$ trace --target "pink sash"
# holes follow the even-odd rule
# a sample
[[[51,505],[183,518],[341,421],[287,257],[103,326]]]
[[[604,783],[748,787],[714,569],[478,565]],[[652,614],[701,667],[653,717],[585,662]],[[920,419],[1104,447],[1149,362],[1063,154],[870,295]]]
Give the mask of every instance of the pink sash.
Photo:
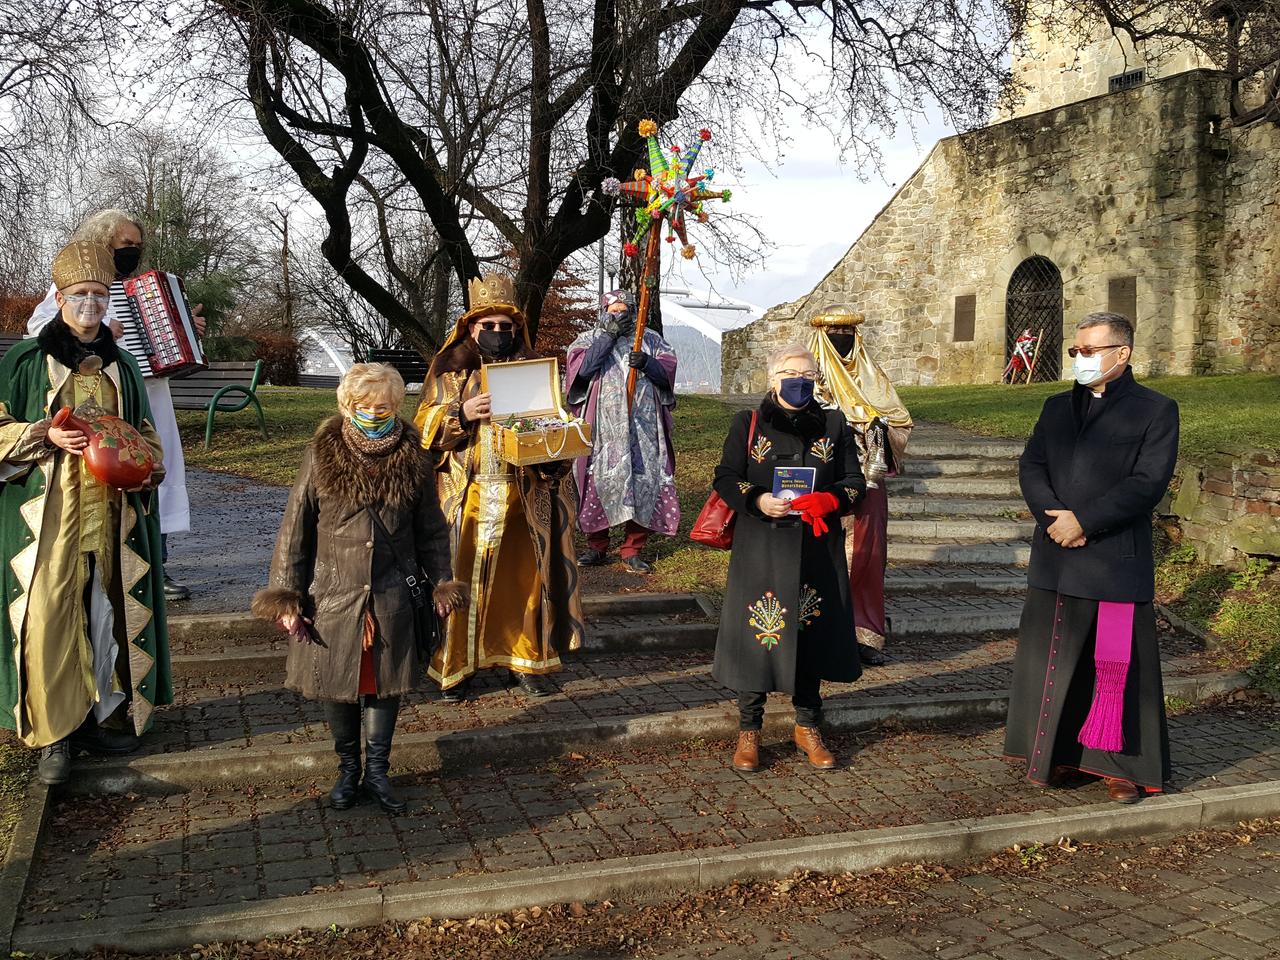
[[[1078,737],[1079,742],[1087,748],[1110,752],[1123,751],[1123,713],[1125,688],[1131,657],[1133,636],[1134,604],[1099,601],[1098,607],[1095,652],[1095,687],[1092,706]]]

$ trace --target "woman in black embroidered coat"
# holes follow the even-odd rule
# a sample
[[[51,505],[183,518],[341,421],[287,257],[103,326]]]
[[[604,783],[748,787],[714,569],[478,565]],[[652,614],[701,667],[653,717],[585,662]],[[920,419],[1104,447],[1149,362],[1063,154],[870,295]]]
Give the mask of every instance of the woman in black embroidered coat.
[[[741,730],[733,767],[743,771],[758,770],[758,747],[767,692],[780,691],[792,694],[796,715],[795,742],[815,766],[825,769],[836,763],[820,738],[820,680],[852,682],[861,675],[850,604],[848,576],[840,518],[865,491],[856,445],[848,425],[839,411],[826,411],[811,397],[818,366],[806,348],[797,345],[778,351],[770,361],[770,392],[757,411],[741,411],[734,419],[714,481],[715,490],[738,514],[713,670],[715,679],[738,693]],[[807,499],[805,516],[784,513],[788,505],[773,497],[775,467],[814,467],[814,495]],[[812,523],[814,513],[827,519]]]

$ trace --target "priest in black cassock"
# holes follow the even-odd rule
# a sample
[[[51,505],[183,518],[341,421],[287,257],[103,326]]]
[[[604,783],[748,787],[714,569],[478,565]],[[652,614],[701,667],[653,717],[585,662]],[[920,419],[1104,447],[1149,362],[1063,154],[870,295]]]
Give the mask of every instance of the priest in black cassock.
[[[1175,401],[1136,383],[1130,365],[1134,340],[1131,320],[1115,313],[1092,313],[1079,322],[1070,351],[1076,382],[1070,391],[1048,398],[1019,463],[1022,494],[1037,521],[1010,698],[1005,753],[1026,761],[1029,780],[1050,787],[1076,772],[1103,777],[1112,800],[1132,804],[1144,793],[1159,793],[1170,774],[1168,737],[1153,600],[1152,512],[1169,486],[1178,452],[1179,414]]]

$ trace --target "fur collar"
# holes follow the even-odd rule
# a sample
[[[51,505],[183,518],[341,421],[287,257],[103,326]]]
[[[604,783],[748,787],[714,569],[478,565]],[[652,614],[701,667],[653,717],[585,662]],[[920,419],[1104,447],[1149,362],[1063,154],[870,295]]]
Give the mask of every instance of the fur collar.
[[[431,469],[427,456],[421,445],[420,434],[411,424],[404,423],[399,444],[387,454],[371,461],[358,455],[343,438],[343,417],[336,415],[325,421],[317,431],[312,442],[314,483],[319,494],[356,507],[379,505],[391,507],[406,507],[414,502]]]
[[[438,353],[431,364],[430,376],[436,377],[449,372],[471,372],[479,369],[483,361],[480,352],[469,335],[458,340]],[[501,361],[536,358],[537,354],[526,349],[518,336],[516,350],[509,356],[501,358]]]
[[[805,408],[795,411],[787,410],[780,405],[771,391],[761,403],[761,413],[764,420],[784,432],[801,436],[806,439],[816,439],[827,432],[827,413],[816,400],[809,403]]]
[[[77,339],[59,314],[46,324],[36,337],[41,349],[71,371],[78,371],[83,361],[92,354],[100,357],[104,368],[119,360],[119,351],[109,327],[103,324],[96,339],[88,343],[84,343]]]

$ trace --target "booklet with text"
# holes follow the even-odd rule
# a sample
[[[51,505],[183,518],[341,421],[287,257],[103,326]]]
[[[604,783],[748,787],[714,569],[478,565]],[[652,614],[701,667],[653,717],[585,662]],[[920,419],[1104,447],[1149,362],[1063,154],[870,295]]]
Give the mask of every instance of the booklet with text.
[[[816,467],[775,467],[773,477],[773,496],[785,500],[792,500],[802,495],[814,492],[816,476]]]

